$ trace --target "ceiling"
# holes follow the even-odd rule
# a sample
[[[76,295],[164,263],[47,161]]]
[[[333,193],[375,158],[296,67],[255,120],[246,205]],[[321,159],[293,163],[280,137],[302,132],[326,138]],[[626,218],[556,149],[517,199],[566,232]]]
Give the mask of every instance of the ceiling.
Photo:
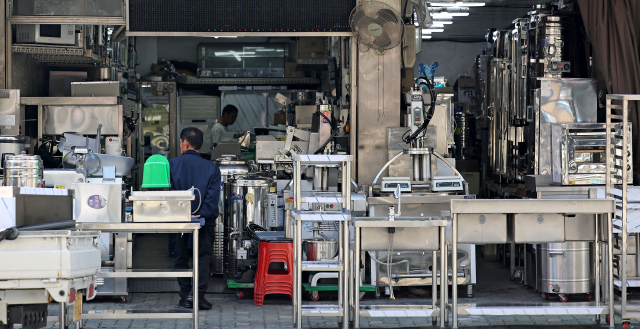
[[[431,33],[432,37],[431,41],[441,41],[445,40],[477,42],[484,41],[487,30],[491,28],[504,29],[508,27],[514,19],[527,16],[527,12],[531,11],[534,5],[549,2],[544,0],[478,0],[486,3],[485,7],[470,7],[469,12],[469,16],[463,17],[453,17],[453,24],[445,25],[444,32]]]

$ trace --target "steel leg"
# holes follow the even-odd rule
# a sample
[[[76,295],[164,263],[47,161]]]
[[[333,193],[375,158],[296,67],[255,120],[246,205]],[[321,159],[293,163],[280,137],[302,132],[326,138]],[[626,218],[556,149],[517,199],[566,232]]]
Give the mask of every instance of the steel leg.
[[[199,282],[198,278],[199,268],[199,229],[195,229],[193,232],[193,289],[192,287],[193,293],[193,329],[198,329],[199,323],[199,314],[198,310],[199,302]]]
[[[301,227],[302,225],[300,221],[296,221],[296,226],[295,241],[296,245],[295,249],[297,250],[296,255],[296,275],[295,280],[294,287],[297,291],[295,303],[295,318],[296,328],[300,329],[302,328],[301,303],[301,289],[302,285],[301,280],[301,234],[302,234]]]
[[[343,273],[344,277],[343,290],[343,304],[344,310],[343,329],[349,329],[349,316],[350,314],[349,309],[350,303],[349,299],[350,293],[349,287],[350,273],[350,262],[349,225],[349,221],[344,219],[343,224],[343,245],[344,251],[343,255],[344,259],[344,268]],[[359,284],[355,286],[357,291],[356,295],[360,296],[359,295]],[[345,188],[350,189],[349,181]]]
[[[458,288],[457,281],[457,215],[454,215],[452,219],[452,306],[452,328],[458,328],[457,305],[457,292]]]
[[[445,239],[445,228],[440,226],[440,260],[441,258],[440,267],[440,318],[439,323],[440,327],[444,327],[445,315],[446,306],[445,291],[447,290],[446,281],[446,268],[447,258],[445,246],[446,246]],[[434,278],[437,279],[437,275],[434,275]]]
[[[615,314],[614,305],[613,274],[613,234],[612,229],[613,227],[611,213],[607,214],[608,240],[608,245],[607,249],[608,265],[607,263],[608,279],[609,279],[607,283],[609,287],[608,291],[609,293],[609,306],[610,322],[609,324],[610,328],[614,328],[614,324]]]
[[[354,328],[360,328],[360,316],[359,312],[360,306],[359,290],[360,280],[360,256],[361,252],[360,250],[361,246],[360,241],[360,236],[361,232],[359,227],[355,227],[354,238],[354,251],[355,255],[354,266],[355,271],[354,275],[355,279],[355,284],[354,309]]]
[[[434,310],[432,317],[432,322],[435,322],[437,320],[437,316],[435,311],[437,307],[437,298],[438,294],[437,289],[437,251],[432,251],[432,272],[431,270],[432,276],[432,310]]]
[[[601,217],[600,215],[596,215],[595,225],[595,229],[596,235],[595,233],[594,255],[593,253],[595,267],[594,271],[595,279],[595,284],[594,288],[595,290],[595,294],[596,306],[600,306],[600,260],[598,232],[598,223]],[[600,316],[596,315],[595,321],[600,321]]]
[[[510,245],[510,273],[511,279],[514,279],[514,274],[515,264],[516,244],[513,242],[511,242]]]
[[[445,307],[444,312],[444,322],[446,326],[449,322],[449,313],[447,308],[446,307],[449,303],[448,269],[448,265],[449,259],[448,255],[449,247],[445,240],[444,249],[445,260],[444,262],[445,266],[444,267],[445,271],[443,276],[441,273],[440,279],[445,281],[444,282],[444,296],[443,298]]]

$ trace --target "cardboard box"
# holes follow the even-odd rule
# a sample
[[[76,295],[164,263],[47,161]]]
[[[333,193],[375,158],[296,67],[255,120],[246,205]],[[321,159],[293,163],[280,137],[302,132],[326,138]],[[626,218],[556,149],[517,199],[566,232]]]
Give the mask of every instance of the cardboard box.
[[[298,39],[297,46],[297,59],[320,59],[326,57],[326,37],[302,37]]]
[[[301,71],[296,71],[297,66],[297,62],[286,62],[285,65],[285,78],[304,78],[305,76],[305,72]]]

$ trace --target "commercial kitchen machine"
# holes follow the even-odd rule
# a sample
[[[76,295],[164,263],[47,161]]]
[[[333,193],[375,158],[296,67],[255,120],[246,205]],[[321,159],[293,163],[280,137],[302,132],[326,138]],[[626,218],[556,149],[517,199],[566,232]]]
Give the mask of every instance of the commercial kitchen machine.
[[[468,304],[458,305],[457,296],[457,281],[453,281],[451,304],[447,298],[447,304],[452,314],[452,328],[458,328],[458,316],[491,315],[528,315],[532,316],[549,315],[595,315],[596,322],[600,320],[599,315],[613,314],[614,310],[613,294],[605,293],[613,289],[613,269],[612,256],[613,236],[611,230],[603,240],[595,233],[613,220],[611,216],[615,211],[615,202],[611,199],[583,200],[537,200],[501,199],[499,200],[451,200],[452,232],[452,265],[457,271],[457,248],[459,243],[485,244],[514,242],[519,243],[552,243],[565,241],[565,215],[594,214],[600,216],[595,221],[592,239],[595,249],[595,255],[599,255],[599,248],[606,248],[607,256],[602,266],[604,276],[595,275],[595,301],[590,303],[553,303],[496,305]],[[602,303],[600,299],[600,288],[608,298]],[[595,273],[600,273],[600,261],[595,261]],[[613,328],[613,316],[608,324]],[[579,231],[579,226],[570,228]]]

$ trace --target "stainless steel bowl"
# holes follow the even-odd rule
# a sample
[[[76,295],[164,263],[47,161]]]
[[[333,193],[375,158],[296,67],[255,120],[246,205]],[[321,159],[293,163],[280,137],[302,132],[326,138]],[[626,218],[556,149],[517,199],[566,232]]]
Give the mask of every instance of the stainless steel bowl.
[[[306,256],[307,261],[315,261],[328,260],[334,258],[338,253],[338,247],[339,245],[337,240],[310,239],[303,241],[303,251]]]

